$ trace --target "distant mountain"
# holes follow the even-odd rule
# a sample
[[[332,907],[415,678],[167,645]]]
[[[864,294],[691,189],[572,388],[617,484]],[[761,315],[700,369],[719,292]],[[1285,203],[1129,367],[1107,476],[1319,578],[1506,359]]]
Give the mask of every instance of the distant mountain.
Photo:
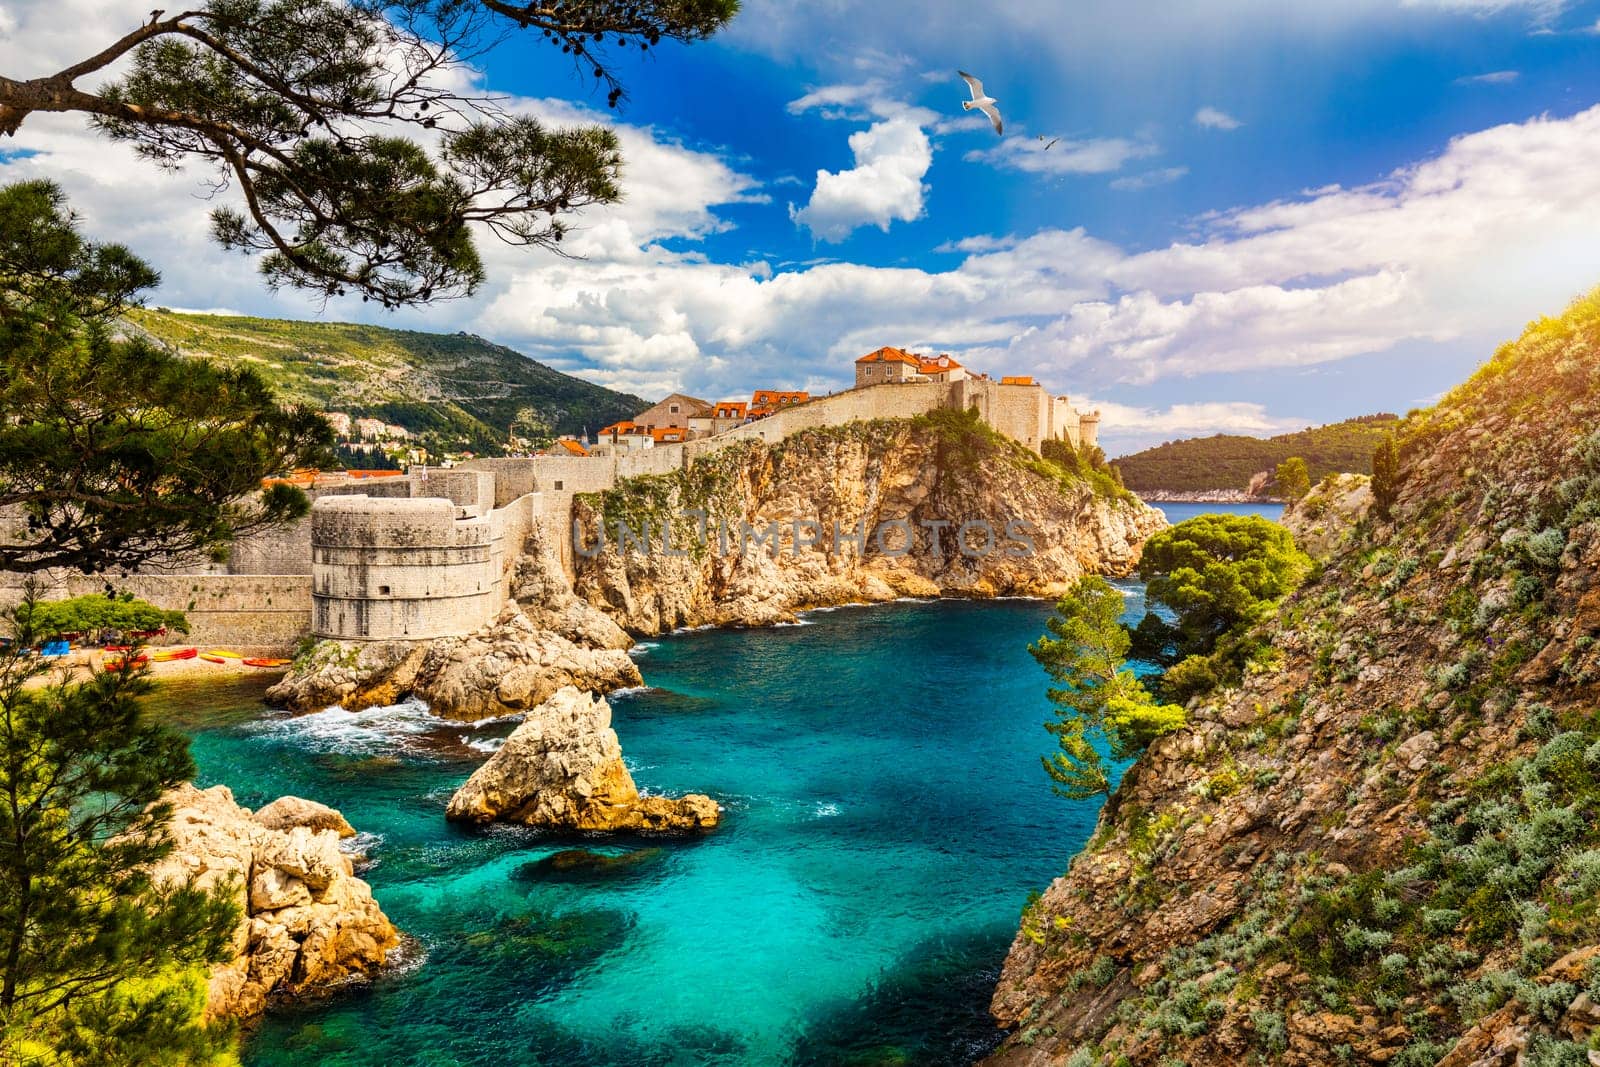
[[[531,438],[595,430],[647,408],[648,402],[554,370],[511,349],[469,334],[433,334],[367,325],[173,313],[162,309],[131,312],[125,321],[125,331],[187,355],[251,364],[261,371],[282,398],[406,428],[435,454],[465,450],[488,455],[504,451],[514,422],[519,436]]]
[[[1113,461],[1127,487],[1141,493],[1242,491],[1246,490],[1257,473],[1274,471],[1278,463],[1295,455],[1305,459],[1314,483],[1330,473],[1370,473],[1372,451],[1382,438],[1396,429],[1399,419],[1393,414],[1374,414],[1266,439],[1222,434],[1167,443]]]

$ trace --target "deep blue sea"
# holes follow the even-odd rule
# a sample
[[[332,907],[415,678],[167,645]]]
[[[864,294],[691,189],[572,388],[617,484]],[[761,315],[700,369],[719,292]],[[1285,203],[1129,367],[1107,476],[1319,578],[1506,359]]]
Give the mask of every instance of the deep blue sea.
[[[367,988],[274,1014],[244,1046],[249,1067],[452,1065],[930,1065],[971,1063],[998,1042],[986,1003],[1028,894],[1061,873],[1092,830],[1098,805],[1055,797],[1038,761],[1050,745],[1045,677],[1026,651],[1050,611],[1041,601],[911,602],[810,613],[800,625],[761,630],[687,632],[640,645],[635,653],[648,688],[611,697],[625,756],[642,790],[709,793],[725,806],[724,825],[703,840],[558,840],[511,828],[461,830],[443,821],[444,802],[515,724],[468,726],[438,720],[416,703],[355,714],[338,709],[294,718],[262,707],[260,682],[168,684],[158,698],[166,716],[192,735],[202,784],[226,783],[247,807],[290,793],[332,804],[371,840],[367,878],[387,915],[414,940],[404,965]],[[1131,620],[1144,611],[1137,583],[1125,582]]]

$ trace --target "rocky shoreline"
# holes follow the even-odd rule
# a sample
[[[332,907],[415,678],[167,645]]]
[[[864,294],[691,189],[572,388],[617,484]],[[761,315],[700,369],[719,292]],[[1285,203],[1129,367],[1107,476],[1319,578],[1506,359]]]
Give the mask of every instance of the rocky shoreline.
[[[1151,503],[1221,503],[1272,505],[1287,503],[1282,498],[1255,494],[1242,490],[1215,490],[1193,491],[1169,490],[1137,490],[1141,500]]]
[[[399,933],[379,907],[366,882],[355,876],[353,860],[339,844],[356,833],[340,813],[315,801],[285,796],[253,813],[235,802],[230,789],[219,785],[204,790],[185,784],[162,797],[174,810],[169,829],[173,850],[151,871],[156,883],[189,883],[199,888],[220,890],[231,896],[240,910],[232,960],[214,967],[207,985],[206,1017],[254,1020],[278,997],[312,995],[378,973],[400,942]]]

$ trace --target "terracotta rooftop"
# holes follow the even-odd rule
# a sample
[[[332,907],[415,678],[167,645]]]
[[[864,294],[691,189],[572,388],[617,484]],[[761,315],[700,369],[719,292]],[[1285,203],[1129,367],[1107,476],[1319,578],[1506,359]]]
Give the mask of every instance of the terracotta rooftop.
[[[857,359],[855,363],[890,362],[899,362],[919,366],[921,361],[911,354],[896,348],[885,346]]]

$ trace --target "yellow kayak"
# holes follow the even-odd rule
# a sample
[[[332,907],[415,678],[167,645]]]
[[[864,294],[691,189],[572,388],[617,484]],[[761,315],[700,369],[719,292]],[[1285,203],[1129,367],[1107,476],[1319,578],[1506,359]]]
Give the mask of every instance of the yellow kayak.
[[[201,654],[201,658],[205,659],[212,662],[221,662],[225,660],[239,660],[243,659],[243,654],[235,651],[220,649],[210,649]]]

